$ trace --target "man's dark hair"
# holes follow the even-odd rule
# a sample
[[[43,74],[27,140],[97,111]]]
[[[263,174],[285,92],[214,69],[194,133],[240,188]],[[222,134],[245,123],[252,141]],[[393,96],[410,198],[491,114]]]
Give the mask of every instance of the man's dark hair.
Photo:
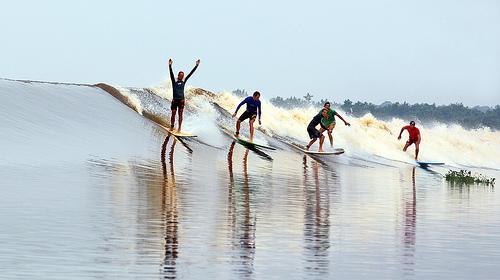
[[[415,121],[411,120],[413,121],[410,121],[410,125],[415,125]]]
[[[324,103],[324,106],[329,105],[331,105],[329,101],[328,101]]]
[[[253,94],[253,97],[260,96],[260,92],[259,91],[255,91]]]

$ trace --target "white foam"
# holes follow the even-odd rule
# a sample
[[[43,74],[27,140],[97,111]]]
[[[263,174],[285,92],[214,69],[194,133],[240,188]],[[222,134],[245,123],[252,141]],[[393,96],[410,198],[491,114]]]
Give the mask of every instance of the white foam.
[[[496,168],[500,168],[500,133],[487,128],[467,130],[458,125],[446,124],[423,125],[417,123],[417,127],[420,129],[422,138],[419,159],[429,161],[440,161],[453,165],[466,165]],[[401,140],[397,140],[400,129],[407,124],[403,119],[394,118],[389,121],[379,120],[369,113],[359,118],[349,116],[340,110],[336,111],[351,123],[350,127],[344,126],[343,122],[337,118],[336,127],[333,132],[335,146],[345,148],[347,154],[373,159],[380,157],[407,162],[413,162],[414,152],[414,146],[410,147],[405,154],[402,149],[408,137],[408,132],[404,132]],[[262,128],[270,132],[285,136],[301,139],[303,144],[309,140],[306,128],[313,116],[319,112],[321,108],[282,109],[274,106],[261,97],[262,107]],[[228,92],[217,93],[216,102],[222,107],[232,113],[242,98],[235,96]],[[327,138],[324,143],[329,146]]]
[[[135,94],[131,93],[129,89],[117,86],[112,86],[115,88],[127,99],[127,103],[133,107],[135,111],[142,115],[143,113],[143,107],[140,100]]]
[[[194,109],[195,113],[184,119],[183,123],[183,127],[189,128],[189,132],[198,136],[198,139],[212,146],[219,146],[223,141],[223,136],[218,127],[216,121],[216,112],[214,107],[210,104],[210,100],[207,96],[199,95],[195,95],[192,87],[188,87],[185,92],[189,107]]]
[[[172,84],[170,80],[171,79],[167,80],[164,80],[162,81],[160,86],[153,87],[149,88],[153,93],[160,97],[168,100],[172,100],[173,93],[172,88]]]

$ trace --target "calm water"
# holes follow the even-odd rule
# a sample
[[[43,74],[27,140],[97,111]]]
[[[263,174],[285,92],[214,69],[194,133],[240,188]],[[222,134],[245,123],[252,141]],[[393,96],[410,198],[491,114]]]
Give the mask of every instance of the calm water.
[[[500,261],[500,197],[495,188],[482,186],[458,187],[447,184],[441,177],[447,168],[430,171],[399,163],[378,163],[342,156],[317,159],[297,153],[278,143],[271,143],[279,149],[267,153],[273,160],[224,138],[215,148],[196,141],[180,142],[167,136],[161,128],[141,117],[108,95],[91,88],[1,82],[0,87],[2,128],[0,166],[0,278],[59,279],[83,278],[202,279],[499,279],[498,265]],[[498,171],[488,171],[490,175],[498,178]]]

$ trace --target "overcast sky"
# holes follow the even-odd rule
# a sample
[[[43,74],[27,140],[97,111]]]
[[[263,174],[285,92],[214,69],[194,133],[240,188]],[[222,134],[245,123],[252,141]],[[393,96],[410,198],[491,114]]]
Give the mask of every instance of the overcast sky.
[[[126,1],[98,0],[30,1],[2,1],[0,12],[0,23],[2,30],[0,45],[0,77],[6,78],[89,83],[105,82],[117,85],[143,87],[159,85],[168,76],[167,59],[174,58],[174,70],[189,71],[198,57],[203,61],[189,84],[213,91],[230,90],[243,87],[248,91],[261,90],[263,97],[303,95],[309,91],[316,99],[327,98],[332,101],[359,100],[380,103],[386,100],[446,104],[459,101],[467,105],[487,105],[500,104],[500,0],[421,0],[269,1],[205,1]]]

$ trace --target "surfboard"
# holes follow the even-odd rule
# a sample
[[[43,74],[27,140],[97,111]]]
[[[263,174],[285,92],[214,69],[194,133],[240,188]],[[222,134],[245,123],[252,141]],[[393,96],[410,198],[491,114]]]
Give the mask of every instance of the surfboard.
[[[198,136],[188,133],[175,130],[167,130],[167,132],[175,136],[180,137],[196,137]]]
[[[421,166],[419,167],[429,167],[431,165],[443,165],[446,163],[438,162],[430,162],[416,161],[417,164]]]
[[[233,135],[231,135],[233,139],[237,141],[239,143],[245,146],[257,148],[262,148],[272,150],[276,150],[276,148],[261,144],[259,144],[249,141],[249,140],[242,137],[237,137]]]
[[[314,151],[302,150],[304,153],[316,155],[339,155],[344,153],[345,152],[344,149],[340,148],[336,148],[331,151],[326,151],[322,152]]]
[[[340,148],[336,148],[330,151],[318,152],[319,151],[307,150],[302,146],[295,143],[291,143],[292,145],[293,146],[299,150],[307,154],[314,155],[339,155],[344,153],[345,152],[344,149]]]

